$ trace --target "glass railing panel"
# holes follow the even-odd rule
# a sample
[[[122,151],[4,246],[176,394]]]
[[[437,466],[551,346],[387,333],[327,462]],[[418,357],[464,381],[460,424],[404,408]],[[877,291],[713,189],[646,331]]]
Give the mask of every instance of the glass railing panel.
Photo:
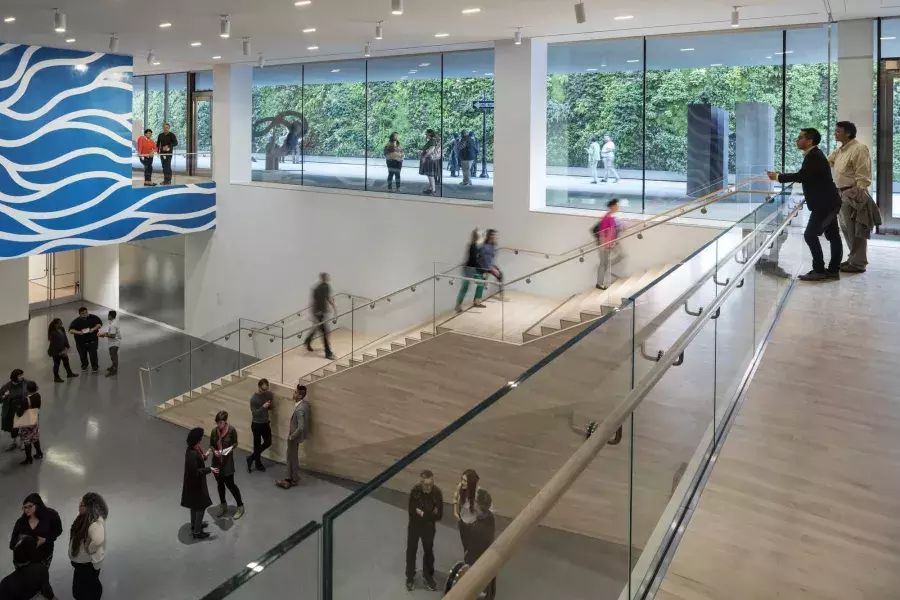
[[[200,600],[220,600],[224,598],[231,600],[254,600],[284,597],[286,588],[291,590],[291,596],[305,600],[312,600],[320,597],[319,592],[320,557],[319,553],[320,537],[320,530],[316,524],[311,523],[262,556],[249,563],[243,572],[234,577]],[[290,544],[297,544],[287,549]],[[294,538],[302,538],[299,542]]]
[[[262,377],[284,382],[284,352],[285,344],[284,331],[282,327],[242,318],[240,322],[241,330],[240,334],[239,349],[241,357],[241,368],[246,370],[256,377]]]
[[[494,274],[457,269],[434,278],[435,332],[440,333],[451,331],[487,339],[504,340],[504,314],[510,299],[501,283]]]
[[[193,353],[188,348],[184,354],[159,365],[140,369],[144,408],[151,414],[156,414],[161,406],[167,402],[188,392],[192,389],[191,362]]]
[[[174,185],[181,185],[197,183],[204,183],[212,181],[212,155],[211,151],[201,152],[188,152],[177,149],[171,153],[158,153],[150,157],[132,153],[132,178],[134,187],[143,187],[149,181],[153,186]],[[170,174],[165,173],[166,162],[170,165]],[[150,158],[151,167],[148,173],[146,162]]]
[[[191,389],[202,387],[208,383],[227,376],[233,373],[237,374],[241,367],[246,365],[250,357],[240,355],[240,333],[236,331],[211,342],[201,344],[193,343],[190,356],[191,380]]]
[[[474,548],[469,523],[461,527],[454,514],[453,499],[463,473],[472,469],[480,478],[478,487],[489,492],[498,530],[524,508],[536,490],[546,483],[582,443],[588,422],[602,420],[631,388],[632,314],[629,305],[581,332],[435,436],[435,424],[472,399],[469,381],[486,376],[471,368],[457,386],[441,389],[439,402],[431,401],[429,390],[385,408],[379,418],[391,420],[397,433],[388,437],[370,427],[356,442],[362,454],[354,458],[352,449],[345,449],[335,462],[383,464],[391,468],[326,516],[324,562],[330,576],[334,599],[395,598],[406,593],[403,573],[412,575],[415,588],[424,588],[421,545],[415,565],[406,565],[407,527],[410,521],[409,494],[427,469],[442,492],[442,502],[422,501],[423,514],[412,518],[430,540],[432,526],[420,523],[426,509],[434,521],[435,584],[442,590],[453,564],[465,559],[464,540]],[[548,539],[562,540],[582,536],[616,540],[620,546],[626,544],[628,465],[618,470],[621,480],[613,484],[601,477],[573,490],[567,505],[560,505],[546,520]],[[543,574],[525,560],[516,574],[526,584]],[[503,348],[495,348],[490,373],[497,378],[496,365],[503,361]],[[531,555],[530,561],[553,557],[553,551]],[[621,560],[611,562],[621,582]],[[623,446],[616,449],[619,460],[628,455]],[[462,518],[469,520],[468,509],[462,509]]]
[[[721,178],[688,189],[684,181],[679,182],[659,181],[653,186],[648,186],[646,198],[643,205],[645,214],[657,215],[714,194],[727,191],[729,180]],[[692,218],[713,218],[708,210],[706,214],[696,211],[688,215]],[[622,207],[623,212],[636,212],[629,205]]]
[[[686,491],[713,439],[713,426],[715,383],[715,321],[709,320],[699,332],[684,353],[651,390],[632,415],[633,431],[633,458],[631,540],[632,558],[635,565],[631,587],[636,590],[652,563],[653,558],[685,496]],[[646,341],[649,359],[636,354],[636,371],[642,370],[639,365],[655,366],[656,352],[668,350],[674,341],[654,334]]]

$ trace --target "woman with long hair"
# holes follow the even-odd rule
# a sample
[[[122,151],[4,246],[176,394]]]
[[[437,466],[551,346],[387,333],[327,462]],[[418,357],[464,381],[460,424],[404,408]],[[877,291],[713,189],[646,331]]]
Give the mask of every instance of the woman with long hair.
[[[13,550],[25,538],[34,538],[36,545],[32,560],[43,564],[49,567],[52,561],[55,540],[62,534],[62,526],[58,513],[45,505],[40,495],[35,492],[27,496],[22,504],[23,514],[15,523],[10,540],[9,549]]]
[[[456,489],[453,505],[454,515],[457,521],[464,552],[468,550],[472,527],[477,518],[476,505],[476,498],[481,488],[478,484],[480,479],[476,471],[469,469],[462,474],[461,480]]]
[[[26,394],[26,382],[23,369],[14,369],[10,375],[9,381],[0,388],[0,423],[0,430],[10,433],[11,439],[11,444],[4,450],[8,452],[16,450],[18,443],[18,433],[14,426],[15,409]]]
[[[218,467],[206,467],[205,462],[206,454],[200,449],[200,444],[204,437],[204,430],[198,427],[191,430],[186,439],[187,445],[185,457],[181,506],[189,509],[190,513],[191,532],[193,539],[206,539],[211,535],[203,530],[204,525],[202,520],[205,510],[212,505],[207,483],[206,476],[211,472],[218,475],[219,471]]]
[[[70,532],[69,557],[74,568],[72,594],[74,600],[101,600],[103,589],[99,576],[100,571],[106,552],[105,522],[108,517],[108,507],[105,501],[99,494],[90,492],[84,495],[79,505],[79,514],[73,522]]]
[[[64,367],[68,378],[74,378],[79,376],[71,370],[68,354],[70,347],[65,328],[61,318],[55,318],[49,323],[47,336],[49,344],[48,349],[48,355],[53,359],[53,366],[54,382],[59,383],[64,381],[59,374],[59,367],[61,363]]]
[[[41,409],[41,396],[36,382],[29,380],[26,384],[26,396],[18,401],[14,407],[14,425],[24,446],[25,458],[20,464],[24,466],[32,464],[34,458],[43,459],[43,454],[40,442],[39,416]],[[32,456],[32,447],[36,453]]]
[[[384,154],[388,171],[388,191],[392,191],[393,180],[396,180],[396,190],[400,192],[400,172],[402,167],[403,155],[403,149],[397,132],[392,132],[384,149]]]
[[[220,502],[220,519],[226,515],[228,508],[225,495],[226,487],[232,494],[237,504],[237,509],[234,515],[235,521],[243,517],[245,510],[240,491],[235,482],[234,452],[238,445],[238,435],[236,429],[228,423],[228,412],[223,410],[217,413],[215,420],[216,425],[210,433],[210,447],[207,451],[206,456],[212,454],[212,467],[217,468],[218,472],[214,475],[217,485]]]
[[[432,195],[436,193],[436,182],[440,179],[441,173],[441,150],[434,130],[429,128],[425,132],[426,142],[421,151],[419,171],[420,175],[425,175],[428,179],[429,187],[423,190],[423,194]]]

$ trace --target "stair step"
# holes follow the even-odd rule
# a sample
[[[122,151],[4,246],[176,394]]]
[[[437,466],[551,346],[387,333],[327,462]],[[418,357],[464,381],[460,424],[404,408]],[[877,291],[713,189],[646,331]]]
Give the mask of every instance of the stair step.
[[[342,371],[351,368],[350,365],[339,363],[335,363],[336,369],[338,371]]]
[[[391,351],[383,348],[379,348],[375,351],[377,352],[377,356],[383,356],[387,355],[391,353]]]
[[[363,356],[363,362],[367,362],[375,359],[378,356],[368,353],[364,352],[362,356]]]
[[[322,378],[321,376],[316,373],[310,373],[307,377],[309,378],[311,382],[317,381],[318,380]]]
[[[559,331],[559,328],[548,326],[542,324],[540,327],[541,333],[545,336],[556,332]]]
[[[391,351],[397,351],[405,348],[406,346],[402,344],[395,342],[391,342]]]
[[[523,338],[523,342],[525,342],[526,343],[542,337],[541,335],[529,332],[526,332],[522,334]]]
[[[350,361],[351,367],[354,366],[359,365],[363,363],[363,360],[357,359],[355,358],[351,358]]]
[[[406,337],[405,339],[407,346],[408,346],[419,343],[423,340],[411,337]]]
[[[587,311],[580,311],[580,317],[583,322],[589,321],[603,316],[603,313],[598,313]]]
[[[561,328],[565,329],[579,325],[582,321],[577,321],[567,318],[561,318],[560,321]]]
[[[221,383],[214,382],[212,383],[211,384],[211,389],[214,390],[218,389],[223,387]]]
[[[432,333],[425,331],[420,332],[423,341],[434,337],[434,333],[433,335]]]
[[[323,368],[323,372],[325,376],[332,375],[337,373],[337,369],[333,369],[329,367]]]
[[[450,328],[442,326],[437,326],[436,331],[438,335],[454,331]]]

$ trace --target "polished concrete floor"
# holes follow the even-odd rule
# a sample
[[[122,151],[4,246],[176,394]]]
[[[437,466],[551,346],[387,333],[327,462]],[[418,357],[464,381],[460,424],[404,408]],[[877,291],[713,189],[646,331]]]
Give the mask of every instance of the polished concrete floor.
[[[119,376],[87,375],[54,385],[45,345],[48,309],[33,312],[31,321],[0,327],[0,359],[6,371],[20,366],[42,389],[41,437],[46,458],[30,466],[20,466],[21,452],[0,454],[0,521],[11,529],[26,494],[37,492],[62,515],[65,530],[76,516],[79,499],[87,490],[101,493],[109,503],[108,554],[101,575],[107,598],[137,600],[198,599],[312,519],[316,520],[345,496],[354,484],[311,477],[289,493],[275,487],[272,480],[283,475],[283,466],[273,464],[267,473],[238,471],[237,478],[248,512],[237,522],[207,516],[213,538],[195,543],[188,534],[188,512],[179,506],[186,430],[151,417],[143,408],[138,367],[167,360],[200,341],[127,315],[122,316],[123,339]],[[548,528],[541,528],[499,578],[503,597],[542,600],[552,590],[565,590],[567,598],[615,600],[626,580],[627,548]],[[361,503],[343,518],[337,527],[335,577],[337,598],[395,598],[407,593],[403,585],[406,518],[405,496],[386,491]],[[311,593],[319,586],[318,534],[277,561],[231,596],[236,599],[281,596],[287,584]],[[459,540],[447,505],[436,544],[439,580],[462,555]],[[64,554],[68,533],[63,533],[51,571],[52,582],[59,598],[69,598],[72,570]],[[223,363],[234,358],[225,349],[195,377],[213,377]],[[54,315],[69,321],[80,303],[53,307]],[[12,570],[10,554],[0,564],[0,577]],[[104,316],[108,309],[87,304],[93,313]],[[412,596],[436,597],[420,586]],[[101,371],[108,366],[105,348],[101,347]],[[173,388],[184,383],[159,375]],[[217,502],[214,480],[209,477],[211,496]],[[452,498],[450,486],[445,483],[445,498]],[[246,455],[239,452],[238,466]]]

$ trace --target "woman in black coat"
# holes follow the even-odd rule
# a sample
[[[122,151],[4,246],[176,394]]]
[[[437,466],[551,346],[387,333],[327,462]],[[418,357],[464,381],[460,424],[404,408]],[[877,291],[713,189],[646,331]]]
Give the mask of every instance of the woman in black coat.
[[[64,381],[59,374],[59,369],[61,363],[64,367],[68,378],[74,378],[79,376],[71,370],[68,354],[70,346],[64,325],[60,318],[56,318],[49,324],[48,331],[48,355],[53,359],[53,366],[54,382],[59,383]]]
[[[24,373],[21,369],[14,369],[11,373],[9,382],[0,387],[0,416],[0,429],[5,432],[9,432],[12,439],[12,444],[5,449],[7,452],[14,451],[17,447],[17,443],[18,431],[13,427],[14,413],[13,407],[17,406],[20,400],[26,396],[26,392],[25,388],[26,384]]]
[[[189,433],[187,437],[181,506],[190,509],[191,534],[194,539],[205,539],[211,535],[203,530],[204,523],[202,519],[205,510],[212,505],[205,476],[211,472],[218,473],[218,469],[205,466],[205,456],[199,445],[204,437],[204,430],[200,428],[193,428]]]

